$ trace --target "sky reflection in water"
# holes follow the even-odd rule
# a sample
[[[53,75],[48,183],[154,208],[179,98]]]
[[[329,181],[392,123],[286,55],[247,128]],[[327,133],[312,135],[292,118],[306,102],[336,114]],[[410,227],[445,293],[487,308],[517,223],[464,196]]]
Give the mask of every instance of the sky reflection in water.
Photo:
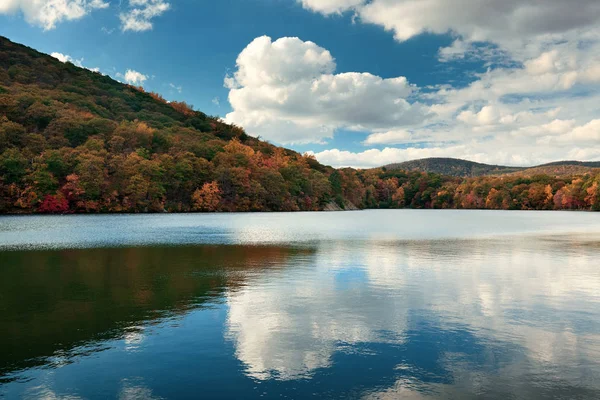
[[[600,269],[596,260],[600,249],[600,215],[580,213],[535,213],[374,211],[354,213],[220,215],[216,216],[147,216],[71,217],[57,222],[43,217],[0,219],[0,236],[6,250],[0,252],[0,319],[0,360],[0,394],[10,398],[196,398],[201,395],[212,398],[307,398],[398,398],[600,398]],[[53,240],[54,228],[63,233]]]

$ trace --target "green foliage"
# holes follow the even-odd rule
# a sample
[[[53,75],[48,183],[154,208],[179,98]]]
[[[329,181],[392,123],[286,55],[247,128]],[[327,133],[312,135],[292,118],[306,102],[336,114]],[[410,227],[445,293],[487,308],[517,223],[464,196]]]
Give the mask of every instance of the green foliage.
[[[22,179],[26,174],[28,164],[26,159],[18,149],[11,148],[6,150],[0,157],[0,173],[5,183],[20,183]]]
[[[329,181],[331,185],[332,191],[333,194],[337,196],[342,194],[342,178],[339,172],[339,171],[336,170],[331,173],[329,177]],[[343,204],[343,199],[342,202]]]

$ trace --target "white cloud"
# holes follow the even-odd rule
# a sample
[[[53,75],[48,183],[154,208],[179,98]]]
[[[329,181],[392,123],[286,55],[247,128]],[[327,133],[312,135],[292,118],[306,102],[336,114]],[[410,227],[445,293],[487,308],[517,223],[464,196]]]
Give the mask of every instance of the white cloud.
[[[121,79],[122,79],[127,83],[136,86],[143,86],[144,82],[148,79],[148,76],[141,73],[135,70],[127,69],[125,74],[117,73],[116,76]]]
[[[495,65],[511,65],[511,59],[508,53],[500,48],[492,44],[479,42],[477,43],[465,41],[461,39],[456,39],[450,46],[441,48],[438,51],[438,58],[440,62],[447,62],[466,59],[473,60],[479,60],[484,62],[486,66]]]
[[[582,0],[573,13],[571,3],[564,0],[535,1],[461,0],[457,4],[448,0],[362,0],[297,0],[306,8],[326,15],[351,11],[363,22],[381,25],[402,41],[425,32],[450,33],[456,38],[450,47],[439,49],[438,58],[443,62],[466,58],[482,60],[489,68],[485,73],[473,74],[474,80],[468,87],[454,88],[450,85],[424,89],[409,84],[404,77],[403,93],[397,86],[387,92],[374,83],[381,78],[368,74],[335,74],[335,62],[329,52],[309,42],[285,43],[262,38],[259,46],[249,45],[238,59],[238,72],[227,78],[226,87],[230,88],[230,101],[234,110],[227,118],[279,143],[324,142],[341,129],[370,132],[363,144],[367,146],[402,145],[399,149],[391,148],[353,152],[332,149],[317,153],[319,160],[338,166],[375,166],[390,162],[435,155],[468,158],[476,161],[527,165],[584,155],[589,159],[600,159],[600,143],[596,142],[595,124],[600,108],[600,31],[595,22],[600,20],[600,2]],[[319,62],[306,62],[301,54],[305,43],[320,55]],[[338,97],[339,81],[352,77],[351,89]],[[322,101],[324,95],[332,102]],[[244,58],[246,52],[253,57]]]
[[[331,149],[322,151],[317,153],[309,152],[310,154],[314,154],[319,161],[327,165],[338,167],[346,167],[369,168],[378,167],[389,164],[415,159],[434,157],[455,157],[465,154],[466,146],[453,146],[455,147],[407,148],[399,148],[387,147],[383,149],[371,149],[360,152],[345,151],[337,149]]]
[[[51,53],[52,58],[53,57],[64,63],[69,62],[73,64],[81,67],[84,59],[83,58],[79,59],[73,59],[71,56],[57,52],[55,52]]]
[[[439,49],[439,57],[440,61],[445,62],[459,58],[464,58],[466,53],[471,49],[471,45],[460,39],[456,39],[451,46],[445,47]]]
[[[169,83],[169,87],[174,90],[176,90],[178,93],[182,93],[183,88],[181,87],[183,86],[178,86],[172,83]]]
[[[212,103],[217,106],[220,106],[220,98],[217,96],[212,99]]]
[[[309,41],[305,42],[297,38],[285,37],[273,42],[267,35],[255,39],[241,52],[237,59],[237,70],[234,76],[236,82],[242,87],[259,87],[265,85],[289,84],[317,78],[322,75],[332,73],[335,69],[335,62],[330,52]]]
[[[109,6],[108,2],[100,0],[0,0],[0,14],[11,14],[21,12],[28,23],[42,27],[45,30],[50,30],[55,28],[57,24],[64,21],[80,19],[95,9],[103,9]]]
[[[550,136],[543,140],[551,142],[555,137],[557,141],[571,143],[588,144],[592,146],[600,144],[600,119],[595,119],[584,125],[576,127],[569,132],[563,134],[557,137]],[[567,128],[567,126],[562,126],[558,125],[556,132],[559,132]]]
[[[363,22],[377,24],[392,32],[397,40],[403,41],[425,32],[444,34],[450,32],[459,35],[469,41],[487,41],[504,43],[540,35],[552,35],[592,27],[600,22],[600,4],[595,0],[578,0],[575,6],[571,0],[399,0],[298,0],[305,8],[325,14],[338,13],[351,10],[357,14]]]
[[[412,135],[410,131],[404,130],[393,130],[384,132],[374,133],[368,136],[364,143],[364,144],[368,145],[387,144],[400,144],[410,142]]]
[[[472,125],[490,125],[496,122],[500,119],[500,113],[498,109],[491,105],[487,105],[482,107],[480,111],[476,113],[469,110],[461,112],[457,117],[458,120]]]
[[[75,59],[69,55],[60,53],[58,52],[54,52],[50,54],[53,57],[64,63],[69,62],[79,67],[87,69],[93,72],[95,72],[99,73],[100,69],[97,67],[90,68],[83,65],[84,58],[76,59]]]
[[[411,126],[422,122],[427,116],[426,106],[408,100],[415,88],[403,77],[385,79],[368,73],[354,72],[335,74],[336,64],[330,52],[312,42],[306,42],[296,38],[283,38],[273,41],[268,37],[264,36],[254,39],[237,57],[237,72],[225,78],[225,87],[230,89],[229,100],[234,111],[226,116],[227,121],[242,125],[251,133],[281,143],[300,143],[321,142],[332,137],[335,130],[343,128],[353,130],[385,130],[400,126]]]
[[[310,152],[322,163],[336,167],[346,167],[371,168],[410,160],[433,157],[444,157],[461,158],[484,163],[519,166],[537,165],[548,162],[559,160],[600,160],[600,147],[589,145],[600,141],[599,121],[597,121],[575,129],[567,134],[551,137],[544,136],[539,138],[522,135],[508,135],[486,141],[470,141],[458,144],[451,142],[433,144],[428,147],[408,147],[404,148],[386,147],[382,149],[370,149],[358,152],[346,151],[335,148],[317,152]],[[457,132],[452,132],[449,137],[458,137]]]
[[[305,8],[310,9],[316,12],[327,14],[340,13],[357,6],[361,5],[365,0],[299,0]]]
[[[152,21],[155,18],[160,16],[170,9],[170,3],[164,0],[129,0],[129,9],[119,15],[121,22],[121,27],[122,31],[131,31],[138,32],[150,30],[154,27]]]
[[[224,79],[224,83],[223,86],[228,89],[234,89],[239,88],[239,86],[236,81],[235,78],[227,74]]]
[[[448,121],[448,125],[428,127],[407,131],[403,130],[375,133],[369,135],[363,144],[373,146],[387,145],[387,147],[354,152],[335,148],[313,153],[320,162],[337,167],[351,167],[370,168],[410,160],[431,157],[452,157],[493,164],[524,166],[536,165],[559,160],[600,160],[600,120],[592,118],[597,114],[600,95],[591,98],[583,97],[553,108],[564,101],[543,102],[547,107],[538,110],[539,103],[526,101],[513,104],[492,104],[459,113],[453,123],[451,117],[437,116],[441,120]],[[401,143],[402,148],[389,147]]]
[[[385,79],[368,73],[335,73],[336,64],[330,52],[311,42],[305,42],[297,38],[284,38],[273,41],[267,37],[257,38],[242,51],[237,60],[237,70],[225,79],[233,112],[227,115],[227,120],[245,127],[249,133],[280,143],[324,143],[340,130],[370,132],[363,144],[368,146],[403,145],[401,149],[387,149],[355,153],[333,149],[316,154],[320,161],[337,166],[376,166],[391,162],[430,156],[451,156],[486,162],[529,165],[585,155],[589,159],[600,159],[600,145],[593,142],[595,134],[571,133],[574,129],[588,125],[600,111],[600,36],[587,33],[566,34],[563,40],[533,41],[516,51],[503,50],[490,44],[454,41],[454,50],[440,51],[440,57],[457,58],[462,50],[483,60],[513,58],[513,63],[501,63],[483,73],[473,75],[475,80],[464,88],[454,88],[448,85],[426,89],[413,86],[403,77]]]

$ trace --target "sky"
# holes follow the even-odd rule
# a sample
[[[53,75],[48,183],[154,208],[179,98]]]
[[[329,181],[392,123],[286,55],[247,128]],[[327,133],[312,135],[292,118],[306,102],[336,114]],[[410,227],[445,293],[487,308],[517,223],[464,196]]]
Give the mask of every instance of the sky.
[[[187,102],[199,110],[244,127],[248,133],[278,145],[314,154],[320,162],[338,167],[349,166],[365,168],[426,157],[455,157],[486,163],[526,166],[560,160],[600,160],[600,0],[121,0],[0,0],[0,35],[53,56],[163,95],[167,99]]]

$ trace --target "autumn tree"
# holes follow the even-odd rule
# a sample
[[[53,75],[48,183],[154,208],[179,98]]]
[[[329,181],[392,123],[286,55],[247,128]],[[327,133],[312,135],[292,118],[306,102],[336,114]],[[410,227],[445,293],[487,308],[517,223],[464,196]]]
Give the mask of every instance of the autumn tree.
[[[405,206],[406,202],[405,196],[405,192],[403,187],[398,187],[394,193],[392,197],[394,204],[397,208],[402,208]]]
[[[594,181],[586,190],[586,194],[585,201],[588,206],[589,206],[591,210],[596,211],[600,211],[600,189],[598,181]]]
[[[63,196],[59,195],[46,195],[42,201],[38,209],[39,213],[50,213],[54,214],[61,213],[65,213],[69,211],[69,205],[67,200]]]
[[[206,211],[211,212],[218,211],[220,200],[221,202],[221,192],[219,186],[217,182],[213,181],[214,182],[205,183],[201,188],[196,190],[192,195],[193,209],[197,211]]]

